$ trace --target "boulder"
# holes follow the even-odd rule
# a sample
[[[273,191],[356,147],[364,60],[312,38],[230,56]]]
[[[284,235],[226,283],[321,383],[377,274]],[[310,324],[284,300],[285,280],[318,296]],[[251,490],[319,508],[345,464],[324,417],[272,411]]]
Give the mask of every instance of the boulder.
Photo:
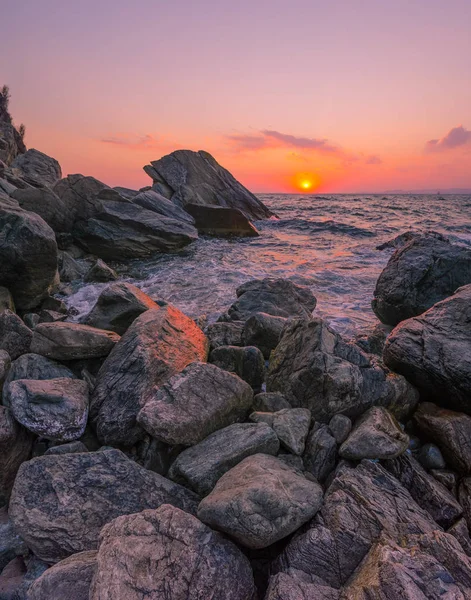
[[[66,558],[45,571],[39,578],[34,581],[28,592],[28,600],[89,600],[89,595],[91,582],[96,570],[97,560],[96,556],[97,552],[93,550],[78,553]]]
[[[117,333],[123,335],[136,318],[149,309],[159,309],[158,305],[148,296],[135,286],[125,282],[119,282],[108,285],[100,294],[94,307],[85,319],[85,324],[95,327],[112,331]]]
[[[354,344],[346,342],[319,317],[307,320],[298,319],[291,322],[286,328],[279,344],[272,353],[267,376],[267,391],[282,393],[293,407],[309,408],[315,421],[329,422],[335,414],[344,414],[349,417],[357,417],[373,405],[380,405],[386,407],[399,419],[406,417],[413,411],[418,401],[418,395],[415,389],[410,386],[405,379],[384,369],[380,363],[364,353]]]
[[[138,423],[151,435],[156,439],[171,445],[181,444],[187,446],[195,445],[212,433],[234,423],[246,419],[254,397],[250,386],[238,377],[210,364],[195,362],[186,367],[182,372],[174,376],[148,398],[137,417]]]
[[[35,327],[31,344],[31,352],[57,360],[72,360],[104,357],[108,355],[121,337],[113,332],[100,329],[81,324],[66,322],[54,322],[52,323],[41,323]]]
[[[222,476],[248,456],[260,453],[272,455],[276,455],[279,449],[279,441],[274,431],[266,423],[236,423],[213,433],[196,445],[186,449],[176,458],[169,471],[169,478],[192,489],[201,496],[208,495]]]
[[[463,515],[467,523],[468,527],[471,527],[471,477],[468,476],[461,479],[458,488],[458,499],[460,504],[463,508]]]
[[[35,149],[30,149],[15,158],[11,164],[11,168],[24,180],[34,186],[39,187],[52,187],[55,183],[61,179],[62,175],[61,168],[58,161]]]
[[[372,407],[361,416],[356,422],[351,433],[339,449],[339,455],[346,460],[378,459],[393,459],[406,451],[409,445],[409,437],[402,430],[394,417],[385,409],[381,407]]]
[[[253,347],[220,346],[212,351],[209,357],[209,361],[216,366],[229,372],[234,373],[249,384],[255,391],[260,391],[263,382],[265,377],[265,362],[262,353],[258,348]]]
[[[471,250],[461,246],[454,245],[433,235],[426,234],[409,242],[394,253],[377,281],[372,307],[375,313],[382,322],[393,326],[404,320],[422,314],[435,304],[451,295],[460,287],[471,283]]]
[[[244,321],[234,321],[232,322],[218,322],[210,324],[204,329],[204,331],[209,340],[211,351],[221,346],[243,346],[242,335],[243,335]]]
[[[337,444],[328,427],[324,424],[316,423],[307,437],[303,459],[305,469],[314,476],[317,481],[324,482],[334,469],[337,461]]]
[[[25,311],[38,306],[55,282],[57,270],[57,246],[53,230],[36,214],[18,209],[6,208],[0,205],[0,285],[7,287],[13,296],[16,308]]]
[[[329,429],[338,444],[342,444],[347,438],[351,431],[352,427],[352,423],[350,419],[344,415],[338,414],[333,416],[329,422]]]
[[[19,424],[15,420],[10,410],[4,406],[0,406],[0,507],[7,504],[16,475],[20,465],[30,457],[33,443],[33,436]]]
[[[233,321],[245,321],[255,314],[262,312],[269,315],[286,318],[291,317],[300,317],[309,318],[316,305],[316,299],[308,287],[297,285],[288,280],[267,278],[260,280],[251,280],[236,289],[237,299],[228,310],[228,317]]]
[[[88,417],[89,391],[87,382],[78,379],[66,378],[45,380],[21,380],[13,381],[9,387],[9,400],[11,412],[16,420],[30,431],[39,436],[53,441],[64,442],[76,440],[83,435]]]
[[[256,454],[245,459],[220,478],[212,492],[198,506],[198,518],[209,525],[228,534],[244,546],[255,549],[264,548],[285,537],[300,527],[316,514],[322,503],[322,489],[318,484],[308,480],[275,457],[262,454]]]
[[[143,468],[117,450],[109,449],[96,452],[41,456],[25,463],[21,466],[16,478],[10,501],[9,513],[14,526],[34,554],[46,562],[54,563],[78,552],[96,549],[100,531],[104,525],[121,515],[135,513],[150,508],[156,508],[163,504],[171,504],[191,512],[195,510],[197,498],[195,494],[159,475]]]
[[[0,392],[2,391],[3,385],[11,366],[11,359],[8,353],[4,350],[0,350]]]
[[[265,358],[269,359],[272,350],[274,350],[280,341],[282,333],[287,321],[287,319],[260,312],[254,314],[248,318],[244,325],[243,335],[244,345],[257,347],[261,350]]]
[[[241,184],[208,153],[203,151],[195,152],[187,150],[178,150],[144,167],[145,172],[153,179],[154,184],[160,184],[159,189],[177,205],[184,208],[188,203],[206,206],[219,206],[238,209],[249,219],[261,219],[268,218],[274,214],[255,196]]]
[[[6,351],[13,361],[29,351],[33,335],[33,333],[15,313],[7,309],[0,312],[0,350]]]
[[[287,401],[283,395],[277,392],[262,392],[254,396],[254,400],[253,405],[254,410],[258,412],[275,412],[291,408],[290,404]]]
[[[90,414],[97,431],[100,441],[106,444],[119,444],[131,446],[144,436],[144,430],[136,421],[137,414],[148,399],[153,397],[157,388],[165,383],[174,375],[181,372],[191,362],[207,360],[208,341],[202,332],[191,319],[172,306],[168,304],[166,307],[148,310],[139,316],[128,329],[102,366],[98,374],[94,391],[91,398]]]
[[[62,201],[51,189],[29,187],[31,188],[17,189],[11,194],[14,199],[18,201],[19,206],[23,209],[37,214],[56,232],[70,231],[71,225],[70,216],[66,209],[65,205]]]
[[[98,259],[91,267],[86,274],[84,278],[84,282],[105,282],[114,281],[118,279],[117,273],[111,268],[102,260]]]
[[[209,598],[213,600],[252,600],[255,591],[252,572],[249,561],[234,544],[199,521],[194,517],[172,506],[165,505],[155,510],[146,510],[138,514],[119,517],[104,527],[101,533],[97,561],[97,567],[90,593],[90,600],[140,600],[144,598],[168,598],[172,600],[197,600]]]
[[[151,189],[145,191],[141,191],[132,197],[132,202],[137,205],[141,206],[143,208],[159,214],[163,216],[189,223],[191,225],[195,225],[195,220],[190,214],[168,199],[155,191]]]
[[[58,454],[60,455],[64,454],[75,453],[88,452],[88,449],[83,442],[79,441],[74,441],[72,442],[66,443],[55,446],[50,447],[45,451],[44,455],[54,455]]]
[[[26,555],[28,550],[24,542],[14,529],[13,525],[8,515],[6,506],[0,509],[0,573],[9,562],[17,556]]]
[[[22,153],[26,152],[26,147],[21,136],[11,122],[6,122],[0,119],[0,160],[9,165],[11,164],[16,157]]]
[[[78,221],[90,219],[100,211],[101,205],[101,201],[97,198],[99,193],[104,189],[110,189],[105,184],[92,177],[85,177],[79,174],[74,174],[66,177],[60,180],[54,185],[53,190],[65,205],[67,214],[72,225]]]
[[[320,584],[308,582],[304,581],[286,573],[279,573],[271,577],[265,598],[265,600],[340,600],[340,591],[334,588]]]
[[[427,470],[441,470],[446,468],[446,464],[441,452],[439,448],[435,444],[427,443],[422,446],[417,453],[417,458],[421,465]]]
[[[59,275],[61,282],[70,282],[82,279],[87,271],[88,265],[82,261],[79,261],[74,258],[66,251],[59,251],[58,256],[58,265]]]
[[[256,237],[260,235],[258,231],[240,209],[215,206],[208,206],[189,203],[185,205],[185,210],[193,217],[195,225],[199,233],[212,236],[221,237],[235,236],[238,237]]]
[[[380,356],[382,356],[385,343],[388,336],[391,332],[393,328],[392,326],[381,323],[377,323],[376,325],[372,326],[365,331],[355,336],[355,342],[362,350],[368,354],[374,354]]]
[[[309,431],[311,419],[310,410],[299,408],[288,408],[272,413],[255,412],[250,415],[250,420],[259,423],[266,423],[273,428],[281,443],[288,451],[296,455],[302,455],[304,451],[306,439]]]
[[[0,313],[5,310],[10,310],[11,312],[15,312],[15,307],[13,298],[9,290],[4,287],[0,287]]]
[[[418,388],[424,400],[431,400],[450,408],[471,412],[471,284],[460,289],[452,296],[435,305],[422,315],[403,322],[395,328],[387,339],[383,354],[385,363],[393,370],[404,375],[408,380]]]
[[[52,323],[60,321],[64,321],[67,317],[67,315],[56,311],[50,310],[42,310],[38,313],[39,318],[38,322],[34,324],[34,328],[40,323]]]

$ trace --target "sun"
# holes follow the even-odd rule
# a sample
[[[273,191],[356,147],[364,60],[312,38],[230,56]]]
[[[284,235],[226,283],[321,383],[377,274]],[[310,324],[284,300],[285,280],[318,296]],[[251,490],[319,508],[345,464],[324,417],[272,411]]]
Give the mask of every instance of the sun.
[[[298,190],[304,192],[309,192],[313,191],[319,187],[320,183],[320,179],[318,175],[314,173],[305,173],[297,173],[293,176],[291,181],[293,186]]]
[[[312,182],[308,180],[305,180],[301,182],[301,186],[302,188],[307,190],[311,188],[313,184],[312,183]]]

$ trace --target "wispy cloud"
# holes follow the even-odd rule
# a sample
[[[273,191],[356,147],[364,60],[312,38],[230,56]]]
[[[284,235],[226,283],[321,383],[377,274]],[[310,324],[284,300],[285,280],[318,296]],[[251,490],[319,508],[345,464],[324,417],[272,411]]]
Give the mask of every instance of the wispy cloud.
[[[259,150],[270,146],[270,142],[265,136],[259,135],[226,135],[225,138],[232,143],[237,149],[244,150]]]
[[[154,149],[161,146],[162,142],[149,133],[142,136],[130,135],[120,135],[107,137],[100,140],[103,143],[112,145],[125,147],[129,149],[136,150]]]
[[[436,152],[448,150],[471,144],[471,131],[468,130],[461,125],[453,128],[441,139],[434,139],[427,142],[425,148],[427,152]]]
[[[382,160],[379,156],[375,155],[371,155],[367,157],[365,161],[365,164],[372,165],[377,165],[382,164],[383,161]]]
[[[280,142],[282,145],[294,147],[300,149],[316,150],[323,153],[337,153],[342,152],[339,148],[329,143],[327,139],[323,139],[303,137],[298,137],[293,135],[287,134],[272,130],[263,130],[261,133],[268,138]]]

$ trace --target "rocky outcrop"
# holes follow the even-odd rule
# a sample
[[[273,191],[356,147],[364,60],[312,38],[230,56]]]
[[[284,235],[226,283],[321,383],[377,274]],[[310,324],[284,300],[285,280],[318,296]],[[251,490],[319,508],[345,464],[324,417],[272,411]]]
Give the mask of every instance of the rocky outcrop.
[[[120,515],[135,513],[150,508],[156,508],[163,504],[171,504],[192,512],[196,509],[195,494],[159,475],[141,467],[117,450],[110,449],[101,451],[73,454],[42,456],[23,463],[16,478],[10,501],[9,513],[15,528],[36,556],[47,562],[54,563],[74,553],[96,549],[101,528]]]
[[[199,233],[212,236],[223,237],[233,236],[238,237],[257,237],[260,235],[255,227],[241,211],[235,208],[231,208],[211,206],[206,206],[195,204],[186,204],[185,209],[194,219],[195,226]]]
[[[16,200],[22,209],[38,214],[55,232],[69,231],[72,225],[69,213],[64,202],[51,190],[47,188],[38,188],[31,187],[23,189],[17,189],[10,195]]]
[[[62,174],[60,165],[58,161],[35,149],[30,149],[25,152],[17,156],[12,162],[10,166],[19,177],[28,183],[36,187],[51,187],[62,178]]]
[[[63,178],[54,185],[53,190],[65,205],[66,211],[69,218],[70,228],[78,221],[82,220],[86,220],[96,215],[100,211],[101,203],[96,196],[104,189],[110,189],[105,184],[92,177],[85,177],[79,174],[74,174]]]
[[[395,328],[388,338],[384,350],[384,362],[393,370],[402,374],[419,389],[423,398],[434,401],[449,408],[471,412],[471,284],[460,289],[452,296],[438,303],[422,315],[403,322]]]
[[[154,510],[147,510],[138,514],[119,517],[102,529],[97,559],[97,567],[90,593],[90,600],[140,600],[144,598],[168,598],[174,600],[197,600],[209,598],[213,600],[252,600],[255,591],[252,572],[249,561],[235,545],[190,515],[172,506],[166,505]]]
[[[174,376],[148,398],[137,417],[138,423],[151,435],[156,439],[171,445],[181,445],[190,446],[196,444],[215,431],[242,420],[248,415],[253,399],[253,393],[249,385],[236,376],[210,364],[196,362],[191,364],[180,373]]]
[[[5,310],[0,313],[0,349],[6,351],[13,360],[29,351],[33,335],[32,332],[16,314],[9,310]]]
[[[184,210],[177,205],[160,194],[151,189],[137,193],[133,198],[132,196],[132,202],[137,205],[141,206],[143,208],[159,214],[166,217],[186,222],[191,225],[194,225],[194,218],[185,210]]]
[[[8,501],[15,478],[20,465],[30,457],[34,437],[15,421],[9,409],[0,405],[0,507],[5,505]]]
[[[187,150],[178,150],[144,167],[147,174],[153,179],[154,185],[157,189],[176,204],[184,208],[188,204],[196,204],[206,206],[218,206],[239,209],[247,218],[252,220],[268,218],[273,215],[268,208],[241,184],[208,153],[203,151],[195,152]]]
[[[155,389],[162,385],[192,362],[206,360],[208,351],[208,342],[203,333],[191,319],[172,306],[168,305],[163,308],[148,310],[135,320],[105,361],[98,374],[95,389],[91,399],[90,413],[100,440],[106,444],[122,444],[131,446],[144,436],[144,430],[136,421],[137,414],[149,398],[153,396]]]
[[[396,251],[381,274],[377,282],[372,305],[374,312],[383,323],[395,325],[404,320],[422,314],[436,303],[448,297],[460,287],[471,283],[471,250],[463,247],[451,244],[447,241],[436,236],[426,234],[411,241]]]
[[[198,517],[207,524],[228,534],[244,546],[255,549],[264,548],[285,537],[300,527],[316,514],[322,504],[322,489],[318,484],[308,480],[275,457],[262,454],[258,454],[245,459],[220,478],[212,492],[198,506]]]

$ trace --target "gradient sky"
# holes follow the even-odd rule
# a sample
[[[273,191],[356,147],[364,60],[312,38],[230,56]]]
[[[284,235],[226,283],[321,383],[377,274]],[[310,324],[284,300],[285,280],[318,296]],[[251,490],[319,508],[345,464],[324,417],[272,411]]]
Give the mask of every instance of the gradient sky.
[[[16,123],[26,123],[26,143],[59,159],[64,173],[91,174],[111,185],[141,187],[150,183],[141,166],[177,148],[206,149],[253,191],[294,191],[305,181],[324,192],[375,191],[398,189],[471,187],[471,0],[110,0],[0,0],[0,82],[10,85],[12,97],[11,110]]]

